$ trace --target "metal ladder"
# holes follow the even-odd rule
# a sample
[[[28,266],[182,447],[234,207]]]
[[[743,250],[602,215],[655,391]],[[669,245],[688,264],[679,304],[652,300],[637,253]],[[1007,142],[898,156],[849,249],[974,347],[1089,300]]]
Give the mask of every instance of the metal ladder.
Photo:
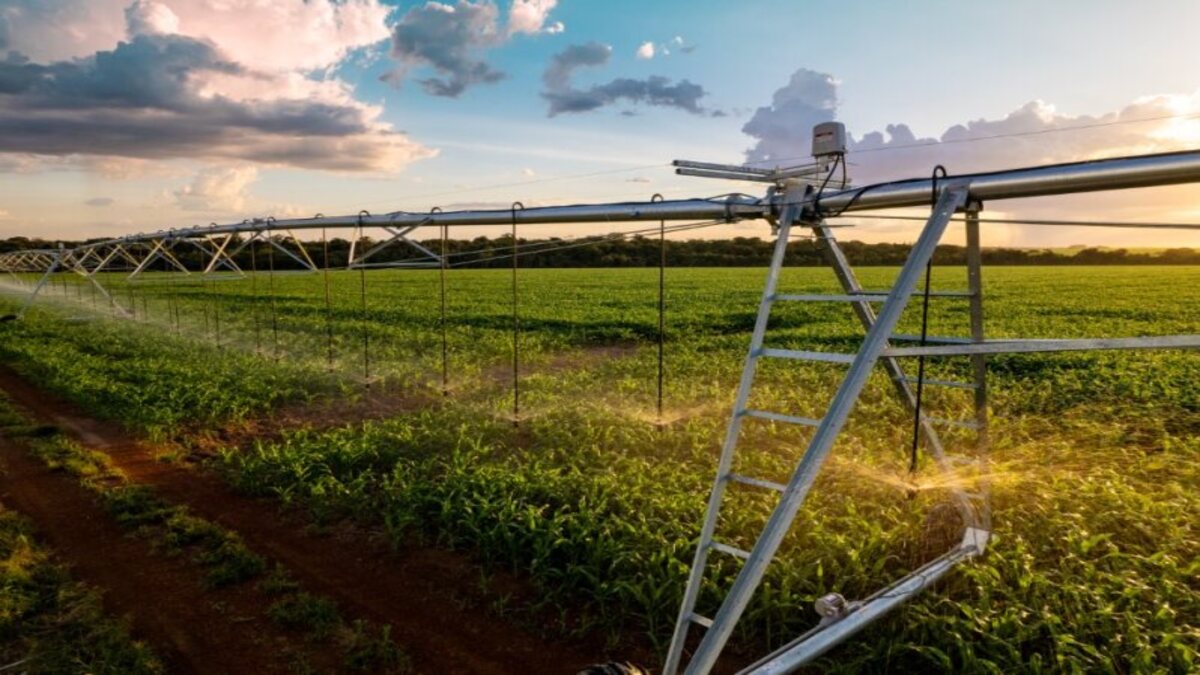
[[[982,303],[977,205],[968,205],[968,183],[949,181],[939,194],[931,214],[889,293],[871,293],[862,288],[827,225],[804,209],[807,199],[799,185],[788,188],[779,222],[776,241],[732,415],[722,449],[704,521],[664,669],[668,675],[679,673],[690,631],[694,625],[705,631],[684,672],[699,675],[711,671],[782,541],[879,359],[905,404],[915,408],[916,396],[911,386],[918,381],[904,373],[897,359],[887,354],[897,324],[951,218],[961,209],[967,212],[969,291],[944,295],[968,297],[971,303],[971,342],[983,341]],[[984,551],[990,527],[984,495],[956,489],[952,495],[966,525],[962,544],[863,602],[838,609],[839,614],[750,668],[747,672],[788,672],[824,652],[897,605],[960,562]],[[825,415],[820,420],[748,408],[758,360],[766,358],[827,362],[850,366]],[[867,333],[857,354],[804,351],[763,347],[773,303],[795,301],[849,302]],[[744,419],[749,417],[814,427],[815,432],[787,485],[730,471]],[[806,219],[842,287],[844,295],[785,295],[776,292],[792,226]],[[779,501],[750,552],[716,540],[715,531],[726,486],[732,482],[781,493]],[[695,611],[710,553],[742,559],[742,567],[717,613],[710,619]],[[943,385],[975,389],[975,420],[958,424],[975,428],[986,444],[986,363],[974,358],[974,383],[925,380],[924,385]],[[949,471],[964,459],[947,455],[934,426],[944,421],[924,415],[917,421],[927,450],[941,470]],[[877,314],[871,303],[883,302]]]

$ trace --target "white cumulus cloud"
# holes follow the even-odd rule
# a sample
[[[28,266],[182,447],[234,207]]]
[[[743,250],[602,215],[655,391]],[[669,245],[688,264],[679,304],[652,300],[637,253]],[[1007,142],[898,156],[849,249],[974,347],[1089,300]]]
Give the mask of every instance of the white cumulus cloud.
[[[380,42],[390,34],[384,22],[388,9],[376,0],[119,0],[37,2],[12,0],[0,8],[0,36],[7,36],[8,55],[0,57],[0,78],[6,94],[0,98],[0,157],[0,170],[55,165],[41,158],[89,158],[135,160],[192,159],[247,162],[329,170],[392,172],[435,153],[382,121],[383,107],[358,100],[349,84],[323,73],[358,48]],[[98,40],[107,44],[90,53],[75,53]],[[120,31],[112,31],[111,19],[119,21]],[[48,49],[38,42],[43,39],[55,47]]]
[[[107,0],[5,0],[0,3],[0,33],[10,36],[6,48],[18,51],[32,60],[42,62],[87,57],[97,52],[112,49],[121,41],[146,30],[173,33],[210,41],[237,62],[259,71],[311,70],[327,68],[341,61],[352,50],[380,42],[390,35],[385,22],[390,9],[378,0],[161,0],[153,1]]]
[[[653,59],[656,52],[656,48],[653,42],[648,41],[643,43],[637,48],[636,53],[637,58],[645,60]]]
[[[152,0],[137,0],[126,9],[125,14],[128,31],[131,35],[173,34],[179,32],[179,18],[168,6]]]
[[[183,210],[205,212],[237,212],[243,210],[249,195],[249,186],[259,179],[258,169],[253,166],[244,166],[212,167],[199,171],[191,181],[173,192],[173,196],[178,206]]]
[[[542,31],[550,13],[557,6],[557,0],[513,0],[508,17],[508,33],[513,34],[519,33],[534,34]],[[563,26],[561,22],[557,22],[551,27],[556,26],[557,30],[547,30],[547,32],[561,32]]]

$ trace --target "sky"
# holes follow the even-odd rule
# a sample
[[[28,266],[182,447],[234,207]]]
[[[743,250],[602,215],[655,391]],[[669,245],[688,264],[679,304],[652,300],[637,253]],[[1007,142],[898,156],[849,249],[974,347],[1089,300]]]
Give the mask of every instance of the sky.
[[[776,0],[458,0],[443,2],[355,0],[0,0],[0,236],[78,239],[256,217],[508,206],[668,198],[701,197],[735,191],[759,193],[762,186],[675,176],[668,163],[676,158],[767,166],[805,161],[812,124],[836,118],[850,130],[850,178],[857,184],[926,175],[939,163],[954,173],[1200,147],[1200,51],[1194,44],[1200,4],[1189,0],[970,3],[930,0],[901,3]],[[991,216],[1200,222],[1200,188],[1188,186],[990,204]],[[994,226],[985,230],[985,245],[1200,246],[1200,233]],[[841,238],[875,241],[911,241],[915,225],[853,219]],[[743,223],[707,230],[708,236],[767,236],[763,223]],[[608,227],[531,226],[524,236],[595,233]]]

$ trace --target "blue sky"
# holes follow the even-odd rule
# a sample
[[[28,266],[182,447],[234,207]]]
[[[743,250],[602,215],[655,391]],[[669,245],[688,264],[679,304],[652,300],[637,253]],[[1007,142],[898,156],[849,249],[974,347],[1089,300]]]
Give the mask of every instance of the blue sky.
[[[861,148],[903,144],[888,126],[933,142],[957,124],[969,135],[986,136],[1039,129],[1067,129],[1036,141],[980,141],[962,145],[852,155],[852,176],[864,181],[926,173],[939,161],[958,171],[1200,146],[1200,52],[1194,45],[1200,2],[875,2],[527,0],[526,24],[518,24],[511,1],[459,0],[431,10],[425,3],[370,0],[279,2],[269,11],[244,0],[0,0],[0,47],[21,56],[8,69],[36,67],[44,79],[27,91],[0,93],[0,171],[0,234],[66,238],[266,215],[426,209],[435,205],[547,203],[704,195],[748,187],[673,176],[665,165],[675,157],[737,162],[754,146],[776,158],[798,152],[782,140],[826,116],[844,121]],[[1200,195],[1189,187],[1081,200],[1003,205],[1002,214],[1200,220]],[[473,11],[489,34],[472,36],[452,57],[503,78],[468,82],[457,96],[433,96],[419,81],[449,75],[430,66],[454,38],[432,33],[454,5],[456,21]],[[572,66],[567,94],[593,108],[550,116],[543,75],[558,54],[592,42],[612,48],[604,64]],[[167,46],[187,50],[188,79],[151,91]],[[1010,228],[995,243],[1074,244],[1084,232],[1043,233]],[[620,92],[653,87],[655,77],[674,100],[635,100]],[[81,100],[64,87],[67,71],[104,94]],[[766,106],[761,121],[793,127],[755,137],[742,130]],[[873,227],[858,239],[904,240],[910,229]],[[136,124],[110,130],[114,96]],[[227,125],[207,138],[184,141],[179,134],[209,125]],[[143,57],[136,70],[105,70],[95,64]],[[1132,243],[1121,231],[1090,236],[1100,243]],[[41,135],[23,130],[63,118],[64,127]],[[1068,129],[1097,121],[1121,123],[1086,134]],[[179,127],[157,128],[163,115],[179,116]],[[675,88],[687,83],[703,88],[699,99]],[[777,92],[797,108],[770,107]],[[647,41],[655,46],[653,59],[636,55]],[[1174,234],[1168,243],[1200,244]]]

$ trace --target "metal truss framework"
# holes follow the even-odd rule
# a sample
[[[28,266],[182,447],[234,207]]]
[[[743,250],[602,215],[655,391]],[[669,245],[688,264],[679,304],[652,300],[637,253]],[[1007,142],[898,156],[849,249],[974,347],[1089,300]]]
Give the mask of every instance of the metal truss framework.
[[[233,258],[253,241],[264,241],[310,271],[317,268],[293,232],[339,227],[353,234],[350,268],[398,266],[371,260],[390,245],[409,244],[426,256],[423,265],[445,267],[445,259],[408,238],[417,228],[560,223],[765,219],[775,227],[775,245],[734,406],[665,667],[666,674],[711,672],[785,537],[876,365],[883,365],[904,406],[917,411],[920,387],[945,386],[973,390],[974,418],[967,420],[941,419],[921,413],[914,419],[926,451],[940,471],[985,468],[988,424],[986,357],[991,354],[1116,349],[1200,349],[1200,335],[1081,339],[985,339],[984,330],[980,208],[987,201],[1200,182],[1200,150],[1034,167],[944,178],[905,180],[827,192],[813,188],[813,167],[767,171],[692,162],[676,164],[687,174],[774,183],[762,198],[734,195],[723,198],[577,205],[505,210],[370,214],[283,220],[263,219],[134,235],[63,249],[0,253],[0,268],[27,292],[22,314],[57,272],[68,272],[88,279],[103,291],[95,277],[101,272],[125,270],[134,278],[159,262],[182,273],[243,273]],[[756,673],[792,673],[932,584],[959,563],[984,553],[992,529],[986,484],[951,490],[963,522],[961,541],[949,551],[869,597],[853,602],[832,594],[818,600],[819,625],[744,671]],[[892,288],[877,291],[861,288],[826,219],[867,210],[928,206],[933,207]],[[935,250],[956,213],[966,221],[969,287],[961,291],[931,293],[924,299],[959,298],[967,301],[968,337],[916,338],[917,346],[896,346],[915,338],[894,332],[921,279]],[[823,417],[812,419],[747,407],[759,360],[801,360],[847,369]],[[857,353],[840,353],[772,348],[766,342],[770,315],[775,303],[831,302],[848,304],[864,331]],[[812,428],[812,436],[786,484],[737,474],[731,468],[743,423],[749,418]],[[843,290],[839,295],[798,295],[779,292],[778,282],[792,229],[810,229]],[[743,550],[722,542],[715,529],[730,483],[778,493],[777,504],[751,549]],[[701,615],[695,607],[710,554],[729,555],[741,561],[740,571],[712,618]],[[972,381],[954,382],[910,375],[902,366],[903,358],[970,358]],[[971,429],[977,434],[974,454],[951,453],[937,433],[941,425]],[[382,228],[390,237],[362,252],[356,249],[364,228]],[[173,251],[182,244],[200,250],[203,266],[193,271]],[[16,275],[31,273],[38,278],[27,282]],[[690,633],[704,630],[697,642]],[[1092,224],[1071,220],[1072,227]]]

